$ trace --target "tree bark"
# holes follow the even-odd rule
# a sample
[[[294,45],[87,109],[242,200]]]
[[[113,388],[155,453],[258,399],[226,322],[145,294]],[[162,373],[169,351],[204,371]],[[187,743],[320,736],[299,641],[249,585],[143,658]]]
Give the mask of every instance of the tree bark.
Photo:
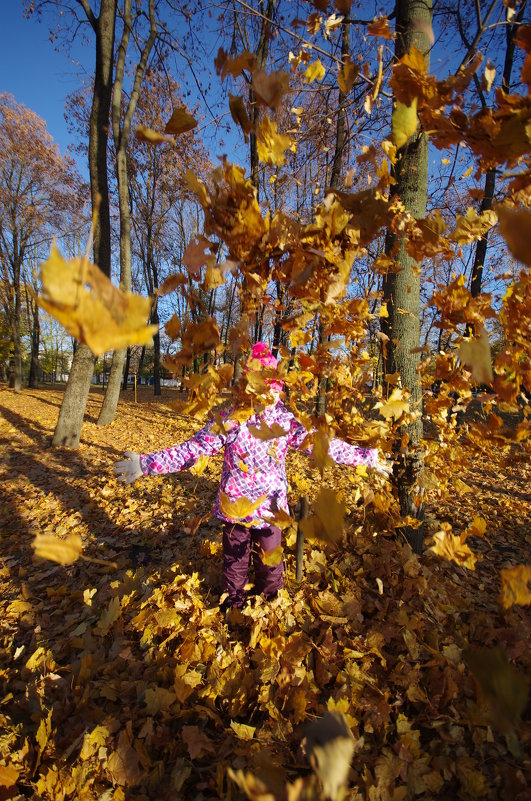
[[[107,152],[109,113],[111,103],[116,12],[116,0],[101,0],[99,17],[95,17],[86,3],[82,4],[95,35],[96,45],[96,61],[94,86],[89,128],[89,167],[93,215],[99,209],[94,230],[93,255],[95,264],[109,277],[111,269],[111,235],[107,162]],[[94,369],[95,358],[87,346],[81,344],[75,353],[52,443],[55,446],[78,447],[87,399]]]
[[[39,351],[40,343],[40,333],[39,312],[39,308],[35,300],[31,303],[30,301],[32,317],[31,348],[31,357],[28,384],[29,388],[37,388],[38,384]]]
[[[522,2],[514,23],[506,25],[506,49],[502,79],[502,87],[505,92],[510,92],[511,73],[514,59],[515,37],[524,15],[526,2]],[[471,275],[470,289],[472,297],[477,297],[482,291],[483,272],[488,246],[488,232],[485,232],[477,243],[474,258]],[[484,193],[480,207],[480,213],[491,209],[494,197],[496,178],[496,170],[492,168],[485,173]]]
[[[120,286],[122,290],[131,292],[131,222],[127,154],[127,148],[133,115],[136,109],[141,85],[150,54],[156,37],[156,25],[154,15],[154,0],[149,1],[150,25],[150,32],[143,48],[139,62],[136,68],[134,84],[123,121],[121,117],[125,63],[131,28],[131,0],[125,0],[124,9],[123,31],[116,68],[112,105],[112,117],[113,133],[116,152],[116,167],[118,186],[120,229]],[[126,357],[126,347],[114,352],[108,385],[97,423],[99,425],[109,425],[114,418],[118,402]]]
[[[394,256],[400,272],[387,275],[384,282],[384,298],[387,303],[389,316],[382,326],[388,337],[385,366],[386,373],[399,373],[402,387],[410,392],[410,407],[416,416],[413,421],[403,426],[400,432],[402,436],[397,445],[395,471],[401,514],[422,520],[423,514],[422,493],[418,482],[423,469],[423,457],[421,439],[423,431],[421,410],[422,388],[418,371],[419,353],[412,352],[420,346],[420,265],[407,254],[403,240],[388,231],[385,249],[386,254]],[[399,195],[406,209],[418,220],[426,216],[428,167],[428,138],[422,130],[417,130],[399,151],[394,171],[396,182],[392,192]],[[427,31],[431,29],[432,7],[431,0],[397,0],[395,8],[396,26],[395,57],[399,59],[408,52],[413,45],[425,55],[428,70],[430,44]],[[409,526],[406,530],[406,535],[416,553],[422,552],[424,531],[422,523],[419,527]]]
[[[343,164],[346,140],[345,117],[346,94],[339,90],[336,123],[336,140],[330,180],[330,188],[335,189],[339,188]],[[323,374],[319,381],[316,403],[316,414],[320,416],[325,414],[327,401],[327,391],[329,387],[329,377]],[[350,23],[346,20],[342,21],[342,42],[341,51],[343,62],[350,54]],[[324,325],[320,321],[319,328],[319,344],[326,340]]]

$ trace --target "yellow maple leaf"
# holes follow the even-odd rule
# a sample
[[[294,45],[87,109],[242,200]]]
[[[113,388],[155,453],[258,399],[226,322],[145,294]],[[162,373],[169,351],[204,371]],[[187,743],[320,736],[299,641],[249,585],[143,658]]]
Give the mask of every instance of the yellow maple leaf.
[[[260,555],[261,562],[265,565],[270,566],[276,566],[282,562],[283,548],[281,545],[275,548],[268,551],[262,551]]]
[[[507,568],[501,570],[502,589],[501,596],[501,602],[505,609],[515,604],[526,605],[531,604],[531,591],[530,587],[531,581],[531,565],[521,564],[513,567]]]
[[[178,338],[180,336],[182,328],[180,320],[177,314],[178,313],[174,313],[170,320],[164,326],[166,334],[173,340]]]
[[[224,493],[220,491],[219,500],[220,509],[227,518],[234,521],[243,520],[248,517],[259,508],[262,503],[266,500],[267,495],[262,496],[253,502],[244,497],[231,501],[229,497]]]
[[[471,371],[472,382],[479,384],[491,384],[493,380],[493,373],[491,359],[491,353],[488,335],[484,328],[480,326],[479,336],[467,338],[463,339],[458,350],[460,360],[465,367]]]
[[[338,85],[341,91],[345,95],[349,93],[353,86],[359,72],[359,68],[357,65],[353,64],[349,57],[345,57],[344,62],[338,74]]]
[[[374,408],[380,410],[381,416],[388,420],[392,418],[398,420],[401,416],[409,411],[409,404],[404,392],[404,391],[399,388],[395,388],[392,392],[387,401],[380,401],[375,404]]]
[[[65,539],[60,539],[52,534],[37,534],[32,542],[32,546],[37,557],[50,560],[63,565],[73,564],[78,559],[82,552],[82,542],[80,534],[71,534]]]
[[[469,207],[464,215],[457,215],[455,229],[449,236],[450,239],[460,245],[468,244],[478,240],[492,227],[497,223],[497,216],[495,212],[491,210],[487,210],[479,214],[473,208]]]
[[[250,726],[246,724],[237,723],[231,720],[230,727],[235,733],[238,738],[245,741],[248,741],[253,739],[257,727]]]
[[[270,428],[265,422],[261,422],[260,427],[248,425],[248,429],[253,436],[261,441],[265,441],[286,436],[287,432],[277,423],[274,423]]]
[[[173,139],[171,137],[161,133],[143,125],[139,125],[135,131],[135,136],[139,142],[141,141],[151,145],[158,145],[167,142],[173,143]]]
[[[436,532],[434,536],[434,544],[429,550],[449,561],[452,561],[461,566],[474,571],[477,558],[466,543],[463,538],[452,534],[451,527],[449,523],[442,523],[440,531]]]
[[[293,140],[287,135],[278,133],[277,123],[268,117],[264,117],[260,122],[257,133],[257,148],[258,156],[261,162],[278,166],[285,163],[285,151],[293,145]]]
[[[392,113],[392,140],[397,148],[401,148],[416,131],[418,126],[417,107],[418,102],[416,96],[410,105],[397,100]]]
[[[531,265],[531,250],[529,242],[529,232],[531,228],[531,210],[520,208],[522,209],[513,208],[507,205],[498,204],[496,207],[496,213],[498,217],[501,232],[506,241],[511,253],[520,261],[527,265]]]
[[[196,127],[198,123],[193,116],[189,113],[185,107],[180,107],[174,110],[164,129],[165,134],[180,134],[191,130]]]
[[[337,493],[330,488],[322,487],[313,507],[314,514],[300,521],[300,527],[305,537],[321,539],[326,542],[337,543],[344,535],[344,519],[346,508],[344,503],[338,499]]]
[[[325,77],[326,71],[324,67],[319,59],[315,61],[306,68],[304,75],[305,81],[309,84],[316,80],[320,81]]]
[[[66,262],[53,243],[48,261],[41,264],[41,294],[37,299],[40,306],[61,323],[71,335],[88,346],[96,356],[108,351],[136,344],[151,344],[152,338],[159,328],[155,325],[145,325],[150,315],[151,299],[125,292],[113,285],[100,269],[83,257]]]

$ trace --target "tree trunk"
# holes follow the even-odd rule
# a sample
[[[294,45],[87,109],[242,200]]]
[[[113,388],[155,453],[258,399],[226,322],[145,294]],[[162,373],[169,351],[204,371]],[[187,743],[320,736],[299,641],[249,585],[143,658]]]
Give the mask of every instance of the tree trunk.
[[[336,120],[336,142],[330,180],[330,188],[335,189],[339,188],[342,170],[346,140],[345,123],[345,112],[346,94],[339,90]],[[327,392],[329,388],[329,378],[324,375],[320,377],[316,399],[316,414],[320,416],[326,412],[327,398]],[[341,50],[343,62],[350,54],[350,47],[349,43],[350,33],[350,22],[343,20],[342,25],[342,43]],[[330,338],[325,336],[324,325],[320,321],[319,328],[319,344]]]
[[[36,302],[30,304],[33,318],[32,323],[31,346],[31,357],[28,384],[29,388],[37,388],[38,384],[39,351],[40,343],[40,333],[39,312],[39,308]]]
[[[19,282],[15,282],[14,314],[12,326],[13,346],[13,388],[15,392],[20,392],[22,388],[22,363],[21,340],[20,330],[21,328],[21,312],[20,289]]]
[[[120,228],[120,286],[122,290],[131,292],[131,226],[129,184],[128,179],[127,148],[132,118],[136,108],[141,84],[147,64],[156,36],[156,26],[154,16],[154,0],[149,1],[150,25],[150,33],[142,51],[140,60],[136,68],[134,84],[122,124],[121,115],[125,62],[131,28],[131,0],[125,0],[124,9],[124,25],[117,63],[112,105],[112,113],[113,133],[116,150],[116,166],[118,185]],[[97,422],[98,425],[109,425],[114,418],[118,402],[126,356],[126,347],[114,352],[107,390]]]
[[[523,17],[526,3],[523,2],[514,23],[506,26],[506,50],[502,80],[502,87],[505,92],[510,92],[511,73],[514,59],[515,37]],[[485,232],[477,243],[472,267],[470,289],[472,296],[476,297],[481,294],[483,273],[488,244],[488,232]],[[494,196],[496,177],[496,169],[490,168],[485,175],[484,193],[480,207],[480,213],[491,209]],[[472,334],[471,329],[467,333]]]
[[[401,271],[386,276],[384,283],[384,295],[387,305],[389,316],[383,327],[388,337],[385,367],[387,373],[399,372],[402,387],[410,392],[410,407],[417,415],[415,420],[401,428],[402,440],[397,444],[396,461],[396,478],[401,514],[422,520],[423,514],[422,494],[418,482],[423,469],[421,404],[422,400],[422,386],[418,371],[419,353],[412,352],[420,346],[420,265],[407,254],[403,240],[388,231],[385,253],[394,257]],[[398,194],[406,209],[418,220],[426,216],[428,165],[428,138],[422,130],[417,130],[398,152],[394,173],[396,184],[392,191]],[[395,56],[400,59],[414,45],[425,55],[428,69],[430,45],[427,32],[431,29],[432,8],[431,0],[397,0],[395,8],[397,37],[395,44]],[[423,543],[423,524],[418,527],[407,527],[406,535],[415,551],[420,554]]]
[[[126,351],[126,356],[124,370],[123,374],[122,389],[126,390],[128,386],[128,378],[130,367],[131,348],[129,346]]]
[[[109,278],[111,270],[111,235],[107,162],[107,149],[110,106],[111,102],[116,11],[116,0],[101,0],[99,18],[87,12],[87,16],[95,34],[96,44],[96,60],[93,96],[89,127],[89,167],[93,215],[99,209],[94,231],[93,254],[95,263]],[[78,447],[86,404],[95,363],[95,359],[87,346],[80,345],[74,356],[52,444],[74,448]]]
[[[95,358],[87,345],[81,344],[77,347],[76,356],[73,360],[68,382],[61,408],[59,419],[53,436],[53,445],[71,448],[77,448],[80,440],[81,428],[95,364]],[[70,387],[75,387],[77,391],[68,391]]]

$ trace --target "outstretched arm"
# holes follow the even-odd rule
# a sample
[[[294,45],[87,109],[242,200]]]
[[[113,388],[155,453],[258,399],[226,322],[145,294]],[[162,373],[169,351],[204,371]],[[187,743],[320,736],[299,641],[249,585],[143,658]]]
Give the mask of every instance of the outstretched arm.
[[[328,454],[332,460],[338,463],[352,466],[365,465],[376,472],[388,476],[391,472],[391,467],[379,454],[377,449],[369,449],[349,444],[339,439],[335,438],[330,441]],[[312,448],[304,447],[304,442],[308,433],[304,426],[293,418],[288,437],[289,446],[300,450],[304,450],[311,454]]]
[[[180,471],[192,467],[201,456],[210,456],[218,452],[225,443],[225,435],[213,434],[211,422],[205,427],[197,432],[193,437],[179,445],[156,452],[147,454],[138,454],[126,452],[127,460],[118,462],[114,465],[114,471],[118,480],[131,483],[141,476],[162,474]]]

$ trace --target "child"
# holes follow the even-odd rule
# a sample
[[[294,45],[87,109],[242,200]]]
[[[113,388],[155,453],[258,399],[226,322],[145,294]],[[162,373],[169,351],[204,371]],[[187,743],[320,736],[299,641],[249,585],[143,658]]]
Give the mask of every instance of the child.
[[[225,448],[220,486],[213,513],[223,521],[223,590],[228,594],[222,608],[242,607],[245,602],[251,551],[253,555],[256,591],[271,599],[283,585],[283,564],[267,565],[261,561],[261,553],[273,550],[281,545],[281,531],[271,520],[278,510],[288,511],[287,495],[288,489],[285,464],[288,447],[301,448],[308,432],[280,400],[281,381],[268,380],[268,390],[273,402],[243,423],[226,419],[225,432],[213,431],[213,420],[185,443],[154,453],[141,455],[125,452],[128,459],[117,463],[114,469],[118,480],[131,483],[141,476],[175,472],[192,467],[201,456],[210,456]],[[377,449],[364,449],[334,438],[329,445],[329,456],[337,463],[352,465],[364,464],[379,473],[388,475],[391,469],[379,457]],[[248,364],[271,370],[279,365],[266,343],[258,343],[253,346]],[[243,497],[257,507],[246,517],[241,519],[231,519],[230,504]],[[274,424],[284,429],[285,435],[264,441],[254,436],[251,429],[265,425],[271,428]]]

